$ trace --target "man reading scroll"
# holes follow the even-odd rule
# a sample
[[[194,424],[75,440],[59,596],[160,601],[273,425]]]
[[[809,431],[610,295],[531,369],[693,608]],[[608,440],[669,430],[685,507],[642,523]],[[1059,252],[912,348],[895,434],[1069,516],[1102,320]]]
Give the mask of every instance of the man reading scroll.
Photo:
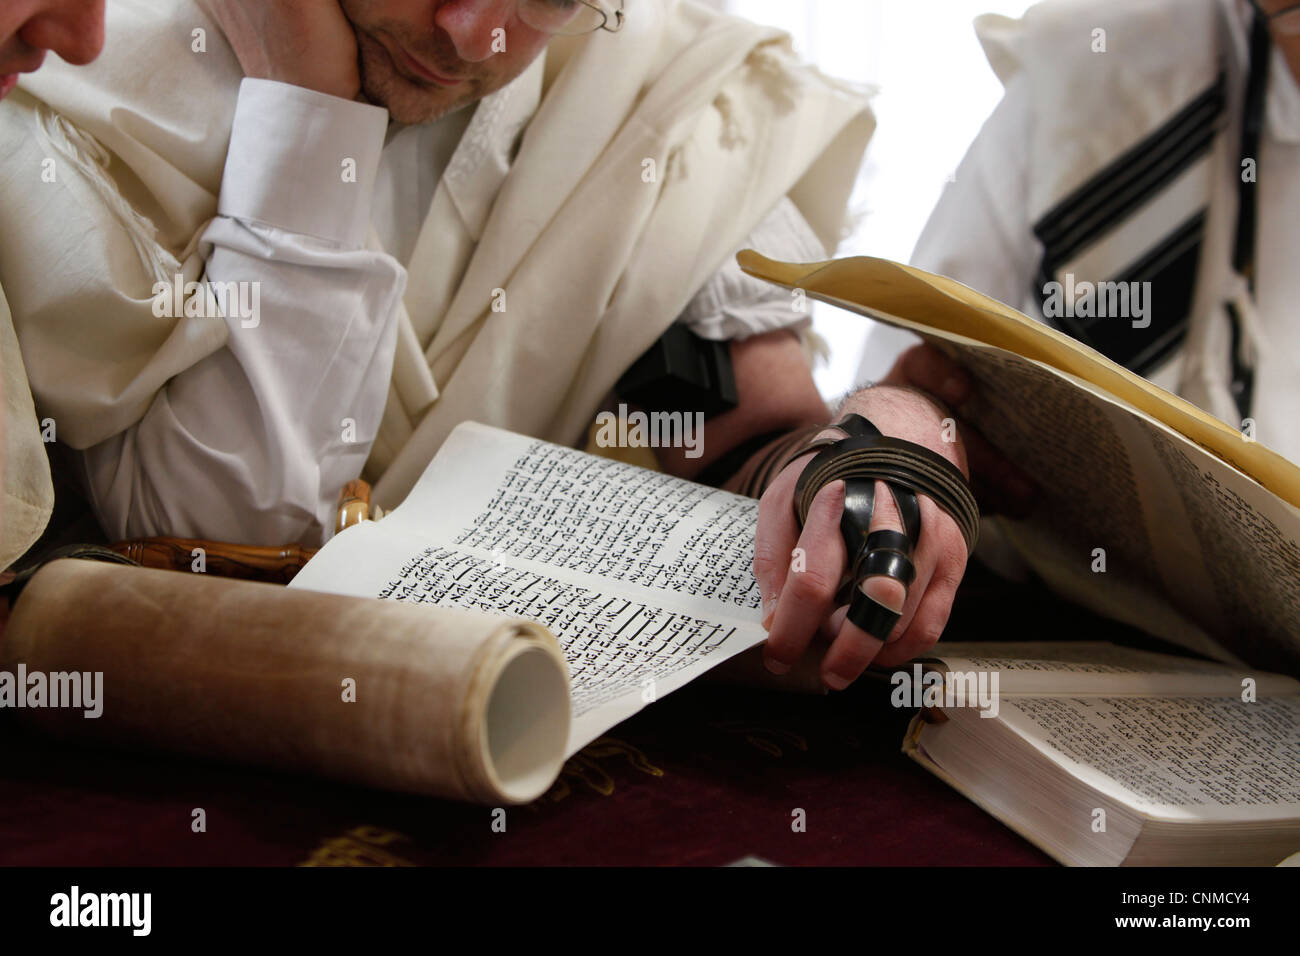
[[[0,269],[39,413],[55,420],[109,538],[165,533],[259,544],[318,543],[330,526],[339,488],[361,474],[382,507],[398,504],[455,424],[469,419],[568,444],[578,443],[628,367],[676,324],[727,346],[737,401],[707,421],[698,456],[660,448],[663,468],[762,493],[756,566],[771,628],[768,665],[787,670],[818,633],[834,641],[821,666],[828,687],[845,687],[891,641],[880,660],[904,660],[937,640],[969,550],[957,521],[928,495],[907,499],[860,475],[851,499],[856,531],[839,534],[846,482],[827,480],[810,507],[795,511],[795,482],[812,453],[784,460],[829,421],[796,333],[807,321],[786,292],[744,279],[731,257],[746,244],[792,259],[825,259],[840,237],[844,207],[874,121],[862,94],[796,61],[782,33],[675,0],[182,0],[110,3],[106,54],[88,71],[50,70],[26,80],[0,110],[8,156],[0,175],[0,233],[26,237],[0,251]],[[873,431],[926,448],[960,477],[962,444],[942,439],[944,411],[919,392],[882,386],[849,397],[843,411],[864,417]],[[851,564],[862,598],[839,602],[837,583]],[[60,171],[57,184],[33,185],[44,157]],[[792,572],[789,557],[797,543],[808,561]]]

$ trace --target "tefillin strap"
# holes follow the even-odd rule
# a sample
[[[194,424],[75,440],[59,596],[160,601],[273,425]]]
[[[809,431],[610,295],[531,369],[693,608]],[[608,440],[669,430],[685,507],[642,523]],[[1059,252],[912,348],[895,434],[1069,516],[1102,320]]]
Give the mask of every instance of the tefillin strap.
[[[886,641],[901,616],[863,593],[860,586],[867,577],[887,576],[909,588],[916,575],[911,556],[921,533],[921,514],[917,494],[926,494],[956,521],[970,552],[974,552],[979,530],[979,509],[965,476],[948,460],[919,444],[885,436],[862,415],[849,414],[833,426],[849,436],[842,440],[827,438],[815,440],[791,457],[791,461],[814,449],[821,449],[802,471],[794,490],[794,512],[801,528],[819,490],[834,480],[845,481],[845,497],[840,526],[847,550],[853,591],[847,616],[858,628]],[[896,504],[904,530],[869,531],[875,504],[875,481],[884,480]]]

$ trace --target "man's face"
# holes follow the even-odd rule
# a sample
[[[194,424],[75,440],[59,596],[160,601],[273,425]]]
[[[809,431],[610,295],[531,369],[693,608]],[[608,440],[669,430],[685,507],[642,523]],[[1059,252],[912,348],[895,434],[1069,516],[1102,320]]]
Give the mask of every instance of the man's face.
[[[71,65],[82,65],[93,60],[102,48],[104,31],[104,0],[0,0],[0,100],[17,84],[19,74],[34,71],[42,64],[46,50],[52,50]]]
[[[1296,82],[1300,84],[1300,9],[1296,8],[1295,0],[1260,0],[1259,6],[1264,13],[1271,16],[1270,29],[1274,43],[1279,47]]]
[[[497,90],[514,80],[544,48],[551,36],[528,26],[517,19],[514,0],[339,0],[358,37],[362,91],[370,102],[387,108],[393,119],[408,124],[427,123]]]

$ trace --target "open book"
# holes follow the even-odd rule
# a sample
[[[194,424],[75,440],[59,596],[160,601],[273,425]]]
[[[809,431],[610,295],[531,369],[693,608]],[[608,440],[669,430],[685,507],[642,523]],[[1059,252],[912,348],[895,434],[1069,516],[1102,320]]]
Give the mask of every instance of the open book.
[[[1209,656],[1300,675],[1300,468],[1187,402],[1155,386],[1066,335],[954,281],[890,261],[864,257],[813,264],[780,263],[746,250],[737,259],[747,273],[914,332],[967,368],[978,388],[961,415],[1037,482],[1041,492],[1034,512],[1024,519],[989,518],[1049,587],[1071,602]]]
[[[893,674],[898,705],[930,704],[911,724],[903,748],[910,756],[1059,861],[1076,865],[1273,865],[1300,849],[1300,683],[1287,677],[1092,642],[1010,644],[957,643],[937,646],[927,664]]]
[[[483,743],[503,755],[529,738],[521,717],[512,722],[508,712],[573,714],[564,755],[571,755],[617,723],[724,660],[764,640],[758,588],[752,570],[757,501],[645,469],[468,421],[455,428],[404,503],[379,521],[359,523],[337,535],[300,572],[290,587],[413,603],[473,609],[538,622],[557,637],[569,667],[569,693],[551,683],[515,684],[486,696],[484,706],[506,712],[494,723],[507,738]]]

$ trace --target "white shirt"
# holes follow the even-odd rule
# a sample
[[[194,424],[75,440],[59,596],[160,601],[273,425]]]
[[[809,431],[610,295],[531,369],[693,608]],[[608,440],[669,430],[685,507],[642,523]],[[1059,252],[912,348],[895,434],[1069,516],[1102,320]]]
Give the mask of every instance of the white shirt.
[[[171,379],[136,425],[83,453],[86,483],[96,512],[110,540],[165,534],[258,544],[320,543],[332,528],[340,487],[361,473],[387,400],[405,269],[441,173],[452,162],[474,109],[468,107],[423,127],[389,126],[386,110],[270,81],[244,79],[240,89],[217,214],[202,236],[207,282],[252,282],[261,294],[258,322],[230,314],[228,346]],[[808,318],[789,308],[788,293],[744,276],[733,261],[726,263],[679,317],[705,338],[722,340],[808,325]],[[826,253],[791,201],[785,198],[753,233],[749,243],[777,258],[822,259]],[[320,158],[338,156],[338,142],[348,143],[354,170],[339,170]],[[513,143],[506,134],[489,145],[507,167]],[[366,248],[371,226],[387,253]]]
[[[978,135],[928,221],[911,259],[918,267],[953,278],[1042,320],[1033,287],[1043,249],[1033,231],[1028,208],[1031,93],[1024,72],[1012,76],[1003,98]],[[1274,48],[1270,68],[1265,127],[1259,159],[1256,265],[1256,305],[1260,323],[1253,412],[1257,440],[1294,461],[1300,462],[1300,432],[1293,415],[1300,406],[1300,325],[1295,320],[1296,303],[1300,301],[1300,270],[1294,265],[1300,252],[1300,91],[1281,52]],[[1151,381],[1176,393],[1183,359],[1176,356],[1149,376]],[[1227,170],[1215,189],[1236,191],[1236,183]]]

